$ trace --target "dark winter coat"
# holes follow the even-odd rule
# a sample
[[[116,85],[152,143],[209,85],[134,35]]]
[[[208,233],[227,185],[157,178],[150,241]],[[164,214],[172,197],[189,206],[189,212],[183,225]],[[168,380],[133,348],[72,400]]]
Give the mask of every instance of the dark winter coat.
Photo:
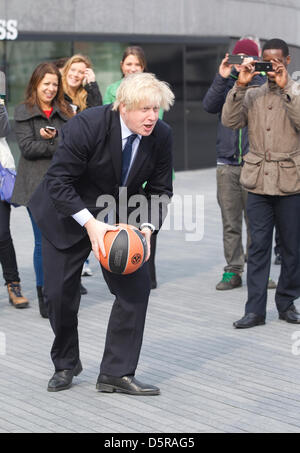
[[[248,152],[249,147],[247,127],[245,127],[239,130],[233,130],[222,125],[221,120],[222,109],[228,93],[234,85],[237,79],[238,73],[234,70],[229,78],[224,78],[218,73],[206,94],[203,100],[203,109],[209,113],[218,114],[219,118],[217,132],[217,141],[216,145],[217,159],[223,163],[240,164],[242,160],[242,156]],[[266,82],[266,77],[259,75],[253,78],[251,85],[255,85],[259,86]]]
[[[10,130],[9,121],[6,109],[5,109],[4,105],[0,105],[0,137],[5,137],[9,134]]]
[[[33,193],[47,171],[50,165],[53,156],[57,148],[59,140],[59,131],[63,125],[69,118],[61,112],[54,103],[53,110],[49,120],[46,116],[36,105],[31,111],[25,104],[21,104],[16,107],[14,115],[15,125],[15,131],[21,154],[17,172],[17,176],[12,199],[12,203],[26,206]],[[40,134],[40,129],[48,125],[54,126],[57,129],[58,133],[57,138],[48,140],[42,138]]]

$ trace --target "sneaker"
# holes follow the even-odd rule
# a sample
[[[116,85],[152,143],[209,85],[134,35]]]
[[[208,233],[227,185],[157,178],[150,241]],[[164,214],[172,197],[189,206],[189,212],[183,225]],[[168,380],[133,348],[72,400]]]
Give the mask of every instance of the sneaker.
[[[276,289],[277,285],[274,280],[273,281],[270,277],[269,279],[268,284],[268,289]]]
[[[26,308],[29,306],[29,302],[27,298],[22,295],[20,283],[18,282],[12,282],[7,284],[7,289],[9,297],[9,302],[16,308],[21,309]]]
[[[92,276],[93,274],[92,270],[89,268],[88,264],[84,263],[83,269],[82,270],[82,274],[80,275],[85,276]]]
[[[243,286],[242,285],[242,280],[239,274],[234,273],[230,272],[225,272],[224,271],[222,280],[216,285],[216,289],[219,290],[228,290]]]

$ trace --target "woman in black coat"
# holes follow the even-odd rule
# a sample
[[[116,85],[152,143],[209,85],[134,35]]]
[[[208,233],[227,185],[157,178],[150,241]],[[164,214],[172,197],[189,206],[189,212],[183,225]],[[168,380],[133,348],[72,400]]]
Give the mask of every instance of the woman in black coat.
[[[24,297],[21,291],[20,281],[16,257],[15,251],[10,231],[10,219],[11,209],[10,204],[5,201],[0,201],[0,262],[2,267],[3,275],[8,292],[10,303],[16,308],[27,308],[29,304],[28,299]],[[9,134],[10,130],[9,122],[7,112],[4,103],[0,105],[0,137],[4,138]]]
[[[15,132],[21,153],[15,186],[12,198],[12,202],[26,207],[33,193],[47,171],[57,147],[59,138],[59,130],[68,119],[73,116],[72,110],[64,98],[60,73],[56,66],[50,63],[41,63],[33,72],[26,91],[25,101],[15,108]],[[35,239],[34,258],[34,265],[36,276],[36,281],[40,312],[42,317],[47,317],[47,308],[44,302],[43,293],[43,275],[41,241],[41,233],[29,211]]]

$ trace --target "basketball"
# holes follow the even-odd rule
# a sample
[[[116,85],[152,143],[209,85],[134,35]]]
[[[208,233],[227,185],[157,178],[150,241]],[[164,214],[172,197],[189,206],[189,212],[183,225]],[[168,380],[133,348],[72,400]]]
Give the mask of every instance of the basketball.
[[[133,273],[137,270],[144,264],[147,253],[147,245],[145,237],[142,234],[136,227],[124,224],[117,224],[118,230],[114,231],[107,231],[104,237],[104,245],[106,253],[106,257],[103,257],[100,251],[100,262],[103,267],[112,273],[125,275]]]

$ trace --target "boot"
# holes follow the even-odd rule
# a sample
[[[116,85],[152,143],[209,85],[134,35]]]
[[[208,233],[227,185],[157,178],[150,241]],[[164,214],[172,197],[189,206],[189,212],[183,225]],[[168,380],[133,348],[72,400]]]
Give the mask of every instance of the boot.
[[[40,314],[42,318],[49,318],[48,311],[48,306],[45,301],[43,291],[43,287],[39,286],[37,286],[37,293],[38,297],[39,307]]]
[[[19,309],[26,308],[29,306],[29,302],[27,298],[22,295],[21,289],[20,282],[12,282],[7,284],[7,288],[9,297],[9,301],[14,307]]]

